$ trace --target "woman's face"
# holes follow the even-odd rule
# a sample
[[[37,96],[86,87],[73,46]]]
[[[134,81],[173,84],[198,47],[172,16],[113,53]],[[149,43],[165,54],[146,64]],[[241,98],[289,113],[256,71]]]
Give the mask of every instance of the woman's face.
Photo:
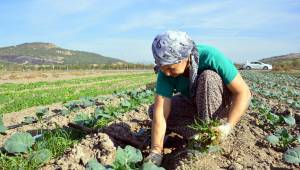
[[[181,62],[176,64],[166,65],[160,67],[160,70],[168,76],[176,77],[180,75],[181,74],[183,74],[187,65],[188,61],[188,59],[183,59],[185,60],[181,60]]]

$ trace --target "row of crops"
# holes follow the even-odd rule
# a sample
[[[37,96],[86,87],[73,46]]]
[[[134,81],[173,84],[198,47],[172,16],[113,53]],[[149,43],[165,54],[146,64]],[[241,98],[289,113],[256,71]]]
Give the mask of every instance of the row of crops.
[[[122,91],[126,89],[133,89],[141,86],[155,81],[155,75],[149,72],[143,73],[136,72],[136,73],[125,74],[117,75],[104,75],[106,76],[84,78],[69,80],[63,80],[52,82],[39,82],[24,84],[0,84],[0,113],[8,113],[21,110],[27,108],[34,106],[46,105],[59,102],[66,102],[71,100],[75,100],[83,96],[88,96],[92,97],[100,95],[109,94],[115,91]]]
[[[294,76],[286,74],[263,73],[259,72],[246,72],[246,73],[242,75],[248,80],[250,88],[251,88],[252,92],[259,94],[263,97],[267,99],[274,99],[281,103],[285,103],[289,105],[294,109],[296,109],[300,110],[300,79]]]
[[[4,143],[4,147],[0,154],[0,167],[3,169],[37,169],[52,159],[62,155],[66,149],[77,143],[85,136],[78,133],[72,129],[58,127],[52,130],[43,130],[47,128],[46,121],[50,110],[46,107],[41,107],[36,110],[36,115],[31,117],[24,117],[23,124],[28,124],[35,123],[41,124],[41,128],[38,133],[34,136],[26,132],[18,132],[9,137]],[[73,123],[90,128],[96,129],[99,131],[124,113],[137,108],[142,104],[150,104],[153,100],[153,89],[142,89],[138,90],[124,91],[116,93],[109,97],[100,96],[98,97],[87,97],[65,103],[63,108],[62,108],[56,113],[62,116],[67,116],[72,113],[77,115],[73,118]],[[142,156],[141,151],[128,145],[125,149],[118,147],[115,160],[112,165],[102,165],[95,159],[89,161],[86,166],[86,169],[136,169],[140,168],[147,169],[158,168],[153,163],[142,164]],[[121,99],[120,104],[116,106],[110,105],[103,105],[104,101],[109,103],[109,101],[116,97]],[[1,116],[0,123],[0,131],[3,135],[7,129],[4,125]],[[89,107],[95,108],[92,113],[79,112],[81,110]]]
[[[279,74],[260,72],[243,72],[243,76],[247,79],[248,84],[254,94],[250,105],[250,109],[255,113],[256,121],[256,125],[263,129],[265,134],[265,140],[275,149],[283,153],[283,160],[288,163],[293,163],[297,164],[300,163],[300,148],[299,146],[300,142],[299,125],[296,124],[296,121],[291,111],[279,112],[271,108],[273,107],[269,104],[271,99],[278,105],[283,104],[290,108],[295,112],[299,112],[300,108],[300,80],[298,77],[285,74]]]

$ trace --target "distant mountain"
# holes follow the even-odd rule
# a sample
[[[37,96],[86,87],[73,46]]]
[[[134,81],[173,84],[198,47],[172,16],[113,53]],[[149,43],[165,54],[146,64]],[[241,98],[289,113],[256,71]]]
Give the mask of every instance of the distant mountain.
[[[290,54],[278,56],[276,56],[268,58],[261,59],[260,61],[267,63],[268,63],[272,64],[274,69],[283,70],[300,70],[300,53],[290,53]]]
[[[38,65],[47,64],[45,65],[52,64],[105,64],[122,63],[126,63],[125,61],[113,58],[103,56],[99,54],[89,52],[70,50],[59,47],[51,43],[34,42],[32,43],[26,43],[14,46],[4,47],[0,48],[0,63],[5,64],[5,63],[20,64],[29,64]]]

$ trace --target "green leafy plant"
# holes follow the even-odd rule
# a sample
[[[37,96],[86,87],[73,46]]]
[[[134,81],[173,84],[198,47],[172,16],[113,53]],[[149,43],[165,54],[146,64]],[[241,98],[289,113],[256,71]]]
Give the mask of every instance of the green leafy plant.
[[[259,107],[259,111],[260,113],[258,116],[259,120],[257,120],[257,124],[263,128],[263,129],[270,130],[275,130],[279,125],[283,125],[283,123],[285,123],[290,126],[296,125],[295,124],[296,122],[294,117],[291,114],[287,115],[279,115],[272,113],[268,107],[262,106],[264,107]]]
[[[34,152],[30,155],[29,159],[31,163],[39,165],[43,164],[47,162],[51,159],[52,155],[51,151],[47,149],[41,149],[43,150],[39,150],[35,152]]]
[[[47,107],[39,107],[36,111],[36,117],[37,115],[38,119],[42,119],[42,117],[46,115],[49,111],[49,108]]]
[[[81,112],[82,113],[78,113],[75,117],[73,121],[76,123],[76,124],[89,126],[91,122],[92,121],[90,116],[88,114]]]
[[[259,107],[258,109],[260,114],[258,116],[257,124],[263,128],[266,129],[275,129],[277,125],[281,122],[281,120],[279,116],[275,114],[270,111],[270,108],[267,107],[263,105],[264,106]]]
[[[110,119],[114,117],[104,111],[102,108],[98,107],[95,109],[94,115],[95,119],[105,118]]]
[[[143,159],[141,151],[131,146],[128,145],[123,149],[120,147],[117,148],[116,156],[114,162],[110,165],[105,166],[100,164],[96,159],[93,159],[89,161],[86,165],[86,169],[91,170],[137,170],[141,168],[143,170],[164,170],[164,168],[158,167],[152,163],[148,162],[142,165],[140,163]]]
[[[284,153],[283,157],[284,161],[290,163],[299,164],[300,162],[300,147],[296,147],[296,148],[289,149]]]
[[[80,109],[79,104],[81,102],[77,101],[71,101],[63,105],[70,111],[78,111]]]
[[[286,123],[291,126],[295,125],[296,123],[295,118],[291,115],[290,114],[286,116],[282,116],[281,114],[281,116],[285,123]]]
[[[205,152],[203,151],[208,151],[209,147],[214,145],[218,145],[219,137],[220,134],[212,128],[218,126],[221,124],[219,120],[212,120],[206,121],[198,120],[200,121],[195,120],[195,122],[191,125],[189,127],[196,131],[197,134],[193,136],[194,137],[189,140],[189,148],[194,149],[195,149]]]
[[[101,118],[97,120],[94,126],[94,127],[98,128],[102,128],[106,126],[107,126],[107,125],[111,120],[112,119]]]
[[[31,116],[26,116],[25,118],[24,116],[24,120],[23,123],[27,124],[31,124],[38,121],[37,120],[35,117]]]
[[[117,148],[116,156],[112,166],[113,166],[114,169],[133,169],[137,168],[136,163],[141,161],[142,160],[142,156],[141,151],[129,145],[124,148],[126,149],[123,149],[120,147]]]
[[[256,98],[252,98],[250,104],[250,108],[255,109],[260,103],[260,101]]]
[[[86,168],[84,169],[89,170],[106,170],[106,168],[95,159],[91,159],[93,160],[89,160],[86,165]]]
[[[131,104],[128,100],[124,100],[121,102],[121,106],[127,108],[131,106]]]
[[[280,129],[275,132],[275,133],[270,135],[266,137],[267,138],[265,139],[273,145],[278,146],[282,148],[287,148],[291,144],[296,141],[297,141],[299,136],[294,136],[290,134],[289,133],[287,129]]]
[[[29,151],[30,147],[35,143],[35,141],[31,134],[30,134],[26,132],[19,132],[14,134],[9,138],[6,141],[4,145],[5,150],[10,153],[18,153],[25,152],[25,153]]]
[[[82,108],[85,108],[95,105],[95,99],[90,97],[83,97],[85,98],[81,98],[79,102],[79,106]]]
[[[61,109],[59,112],[59,114],[63,115],[61,116],[65,116],[69,115],[70,111],[66,109]]]

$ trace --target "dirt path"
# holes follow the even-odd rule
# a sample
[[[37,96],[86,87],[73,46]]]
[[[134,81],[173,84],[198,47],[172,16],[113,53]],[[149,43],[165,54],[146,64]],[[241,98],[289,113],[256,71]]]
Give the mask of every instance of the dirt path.
[[[64,71],[58,70],[56,71],[24,71],[26,72],[18,71],[12,71],[0,72],[0,84],[7,83],[29,83],[43,81],[50,81],[65,80],[77,78],[90,77],[95,77],[120,74],[146,72],[150,72],[146,70],[92,70],[76,70]]]

